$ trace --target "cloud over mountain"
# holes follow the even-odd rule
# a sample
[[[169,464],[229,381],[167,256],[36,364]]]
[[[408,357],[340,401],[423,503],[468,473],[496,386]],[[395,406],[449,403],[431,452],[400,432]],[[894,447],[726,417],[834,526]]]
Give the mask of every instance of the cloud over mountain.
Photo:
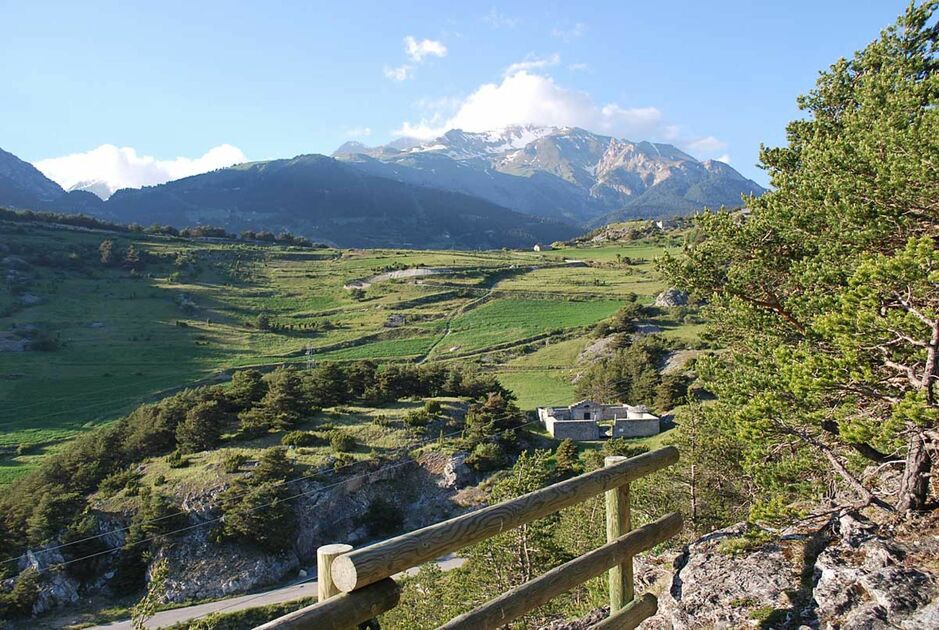
[[[424,118],[416,123],[404,122],[396,132],[400,135],[431,139],[450,129],[459,129],[476,132],[528,124],[562,127],[575,126],[626,137],[667,137],[668,131],[660,111],[654,107],[627,108],[614,103],[603,105],[596,104],[589,94],[561,87],[549,76],[531,72],[531,65],[522,68],[525,61],[515,64],[515,72],[505,75],[500,83],[488,83],[481,86],[461,102],[456,113],[447,119],[436,117]]]
[[[122,188],[139,188],[145,186],[155,185],[247,161],[246,157],[240,149],[229,144],[223,144],[212,148],[199,158],[179,157],[169,160],[161,160],[149,155],[141,155],[132,147],[119,147],[109,144],[104,144],[90,151],[37,161],[33,164],[45,175],[67,190],[78,189],[87,189],[104,198]]]

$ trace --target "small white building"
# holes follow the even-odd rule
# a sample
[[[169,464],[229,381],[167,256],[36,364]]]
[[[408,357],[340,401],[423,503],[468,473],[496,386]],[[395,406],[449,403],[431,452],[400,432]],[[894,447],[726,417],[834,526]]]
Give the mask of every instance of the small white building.
[[[547,244],[543,245],[539,243],[534,245],[533,250],[533,251],[537,252],[544,251],[548,251],[552,250],[552,246]]]
[[[571,439],[577,441],[599,440],[601,436],[600,422],[606,421],[612,423],[611,437],[644,437],[658,434],[660,430],[660,419],[649,412],[648,408],[643,405],[634,406],[625,404],[606,405],[587,399],[572,404],[566,407],[538,407],[538,418],[555,439]]]

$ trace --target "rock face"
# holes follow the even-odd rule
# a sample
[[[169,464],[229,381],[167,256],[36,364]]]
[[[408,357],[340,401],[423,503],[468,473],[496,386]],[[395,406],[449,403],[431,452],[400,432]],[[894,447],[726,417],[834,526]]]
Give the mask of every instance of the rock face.
[[[823,630],[862,630],[939,628],[939,578],[936,573],[939,544],[935,536],[906,540],[878,534],[878,527],[851,513],[833,519],[808,522],[761,543],[743,544],[746,526],[742,524],[714,532],[688,545],[676,559],[671,581],[659,587],[659,612],[639,627],[644,630],[676,630],[706,628],[817,628]]]
[[[169,560],[170,574],[166,584],[168,601],[221,597],[275,584],[305,568],[315,565],[315,549],[321,545],[341,542],[363,547],[371,538],[360,518],[374,498],[380,497],[402,507],[405,530],[416,529],[452,516],[459,508],[452,500],[458,489],[475,481],[475,477],[464,463],[466,452],[450,456],[430,452],[417,461],[408,460],[376,467],[373,461],[349,467],[349,474],[325,483],[317,481],[302,482],[290,488],[304,498],[296,503],[297,538],[290,548],[278,554],[271,554],[230,542],[219,544],[209,541],[207,528],[199,528],[181,542],[161,551]],[[197,498],[189,498],[185,504],[191,507],[201,503]],[[201,518],[211,517],[211,510],[198,510]],[[210,499],[203,503],[210,506],[214,503]]]
[[[315,549],[321,545],[340,542],[363,546],[373,539],[361,519],[372,501],[380,497],[400,507],[404,518],[403,530],[410,531],[448,518],[466,508],[454,500],[461,488],[477,482],[475,475],[465,463],[466,452],[452,454],[427,453],[418,460],[407,459],[394,462],[365,462],[347,467],[346,474],[324,480],[308,479],[290,487],[301,498],[294,502],[297,521],[296,538],[288,548],[279,553],[267,553],[260,549],[232,541],[214,542],[211,527],[196,527],[182,536],[175,536],[155,552],[150,568],[161,559],[167,559],[169,571],[164,599],[170,602],[223,597],[277,584],[315,565]],[[108,593],[108,581],[115,576],[114,566],[101,566],[96,578],[83,582],[64,572],[42,572],[34,614],[40,614],[71,604],[88,595]],[[217,517],[218,494],[225,486],[216,486],[201,494],[183,497],[182,507],[189,515],[190,526]],[[110,534],[101,540],[108,547],[119,548],[123,542],[124,516],[100,513],[98,517],[100,532]],[[39,570],[66,560],[60,551],[37,549],[22,560],[19,569],[33,568]],[[9,592],[14,586],[14,579],[0,581],[0,592]]]
[[[675,288],[669,288],[658,295],[655,300],[654,305],[658,307],[669,307],[684,306],[688,304],[688,294]]]
[[[846,514],[838,523],[841,536],[840,544],[825,549],[819,556],[815,566],[817,580],[814,591],[814,598],[818,606],[818,615],[824,628],[864,629],[897,628],[939,628],[939,584],[936,573],[936,561],[939,557],[939,544],[935,536],[922,538],[913,542],[902,542],[877,536],[874,528]],[[932,565],[921,562],[932,558]]]

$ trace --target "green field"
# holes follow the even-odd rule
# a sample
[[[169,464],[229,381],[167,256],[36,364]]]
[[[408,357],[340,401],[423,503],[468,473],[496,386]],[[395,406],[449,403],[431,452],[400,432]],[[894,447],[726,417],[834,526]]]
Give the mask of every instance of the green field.
[[[0,298],[0,333],[15,335],[35,327],[58,341],[51,351],[0,352],[0,484],[18,476],[73,434],[112,420],[144,401],[156,399],[181,387],[210,382],[232,368],[309,361],[372,359],[421,361],[485,359],[526,407],[569,401],[574,395],[570,372],[588,329],[616,311],[631,292],[646,302],[664,288],[651,260],[665,251],[660,244],[641,241],[614,246],[569,248],[546,252],[494,251],[489,252],[307,249],[69,229],[47,226],[0,223],[0,244],[27,262],[25,286]],[[103,266],[97,248],[107,238],[122,252],[131,243],[143,254],[145,265],[134,274],[122,266]],[[377,273],[415,267],[445,269],[439,275],[369,281]],[[698,331],[691,325],[662,325],[667,335],[692,341]],[[527,355],[529,344],[546,338],[572,339]],[[355,282],[369,284],[361,296],[346,286]],[[258,324],[262,313],[271,325],[266,329]]]

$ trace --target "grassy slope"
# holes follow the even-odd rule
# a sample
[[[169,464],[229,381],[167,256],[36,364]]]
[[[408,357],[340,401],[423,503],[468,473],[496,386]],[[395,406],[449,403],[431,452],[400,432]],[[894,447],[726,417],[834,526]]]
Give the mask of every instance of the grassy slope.
[[[499,377],[518,394],[522,407],[568,402],[574,395],[568,372],[585,340],[585,328],[613,313],[631,291],[647,302],[661,287],[650,260],[664,250],[658,244],[644,243],[542,252],[448,252],[379,250],[308,250],[88,232],[31,226],[27,229],[0,223],[0,238],[34,251],[81,252],[85,261],[81,271],[34,265],[29,292],[41,297],[41,304],[17,309],[8,294],[0,304],[0,332],[17,325],[34,324],[56,333],[64,344],[54,352],[0,353],[0,450],[0,485],[19,475],[74,433],[113,419],[143,401],[174,388],[209,378],[226,368],[304,360],[309,346],[316,360],[344,360],[364,358],[445,359],[465,353],[481,355],[557,330],[576,338],[510,361]],[[123,269],[103,268],[96,260],[97,245],[108,236],[123,248],[132,240],[138,248],[160,258],[135,279]],[[379,282],[369,287],[364,300],[356,300],[342,285],[380,273],[391,266],[447,267],[459,272],[455,275]],[[174,260],[181,253],[196,260],[197,273],[176,275]],[[252,325],[261,313],[294,330],[262,331]],[[567,258],[596,261],[598,267],[543,267]],[[406,324],[391,329],[383,326],[391,313],[405,314]],[[329,321],[329,327],[316,332],[296,327]],[[26,454],[13,453],[18,444],[34,445]],[[514,270],[509,276],[492,279],[489,272]],[[195,303],[195,311],[180,307],[183,297]],[[685,335],[695,332],[678,326],[668,334]],[[631,258],[633,265],[618,264],[616,254]]]

